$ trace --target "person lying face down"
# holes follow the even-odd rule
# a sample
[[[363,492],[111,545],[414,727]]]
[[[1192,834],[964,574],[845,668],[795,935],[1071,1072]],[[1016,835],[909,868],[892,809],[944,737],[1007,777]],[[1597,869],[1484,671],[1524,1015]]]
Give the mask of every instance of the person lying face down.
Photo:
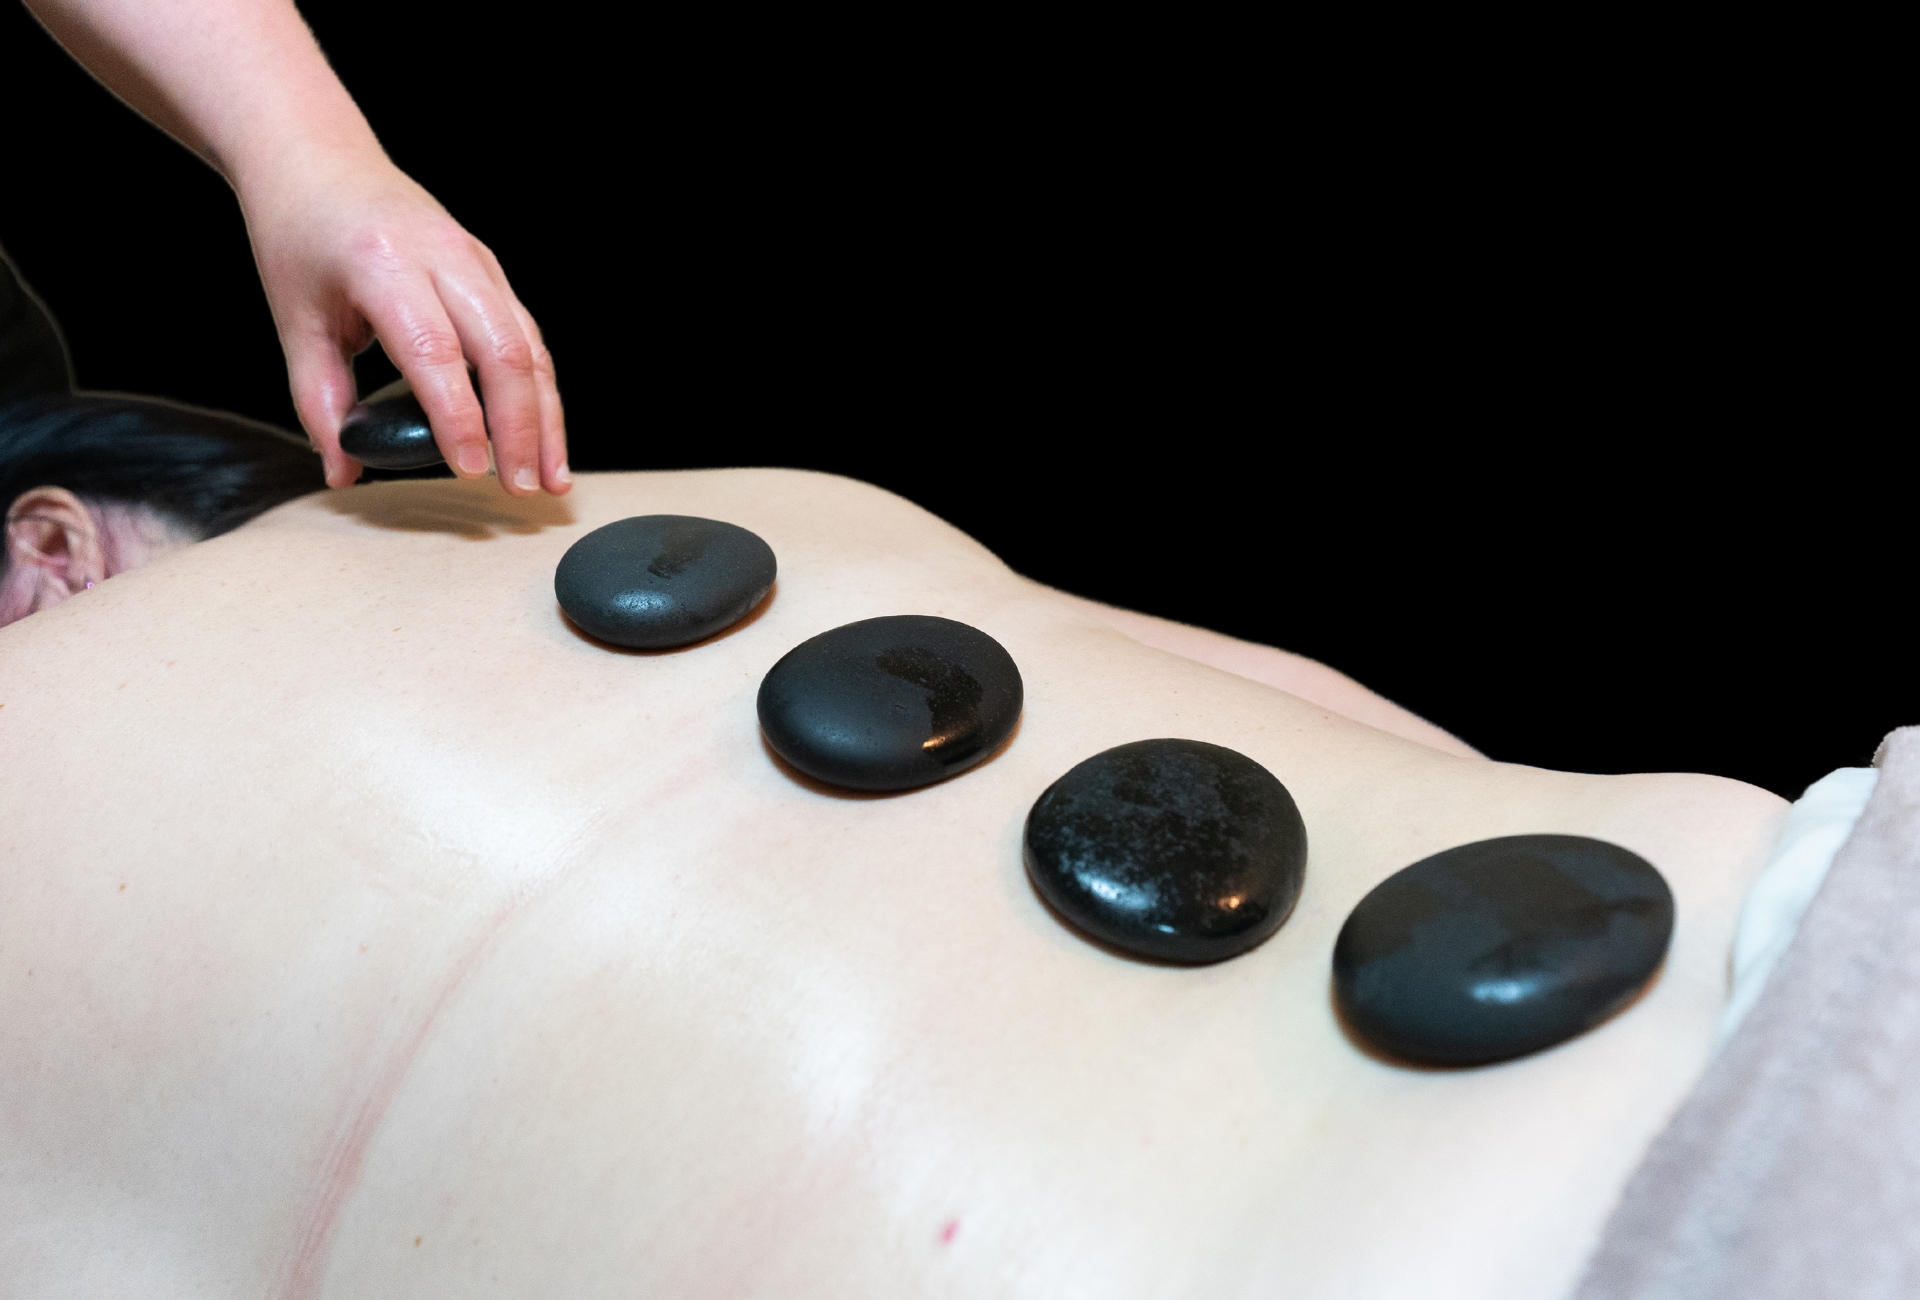
[[[972,540],[894,495],[826,475],[762,470],[583,476],[566,498],[510,498],[485,482],[386,483],[304,497],[0,634],[0,753],[33,757],[0,783],[0,1058],[7,1061],[0,1167],[20,1213],[0,1216],[0,1256],[18,1293],[231,1296],[844,1296],[1525,1298],[1566,1294],[1639,1155],[1706,1064],[1726,996],[1726,957],[1740,899],[1778,828],[1779,799],[1716,777],[1555,774],[1476,758],[1267,685],[1144,645],[1099,613],[1017,576]],[[1678,919],[1664,970],[1633,1007],[1562,1046],[1487,1069],[1434,1070],[1383,1059],[1344,1033],[1329,996],[1329,962],[1343,920],[1380,881],[1425,856],[1494,836],[1580,834],[1632,849],[1666,875]],[[1227,747],[1262,766],[1293,794],[1310,839],[1303,894],[1286,924],[1259,948],[1214,966],[1172,967],[1107,951],[1051,915],[1021,864],[1021,823],[1048,785],[1092,754],[1158,736]],[[830,789],[783,765],[756,725],[756,691],[782,656],[831,628],[901,613],[954,619],[999,641],[1026,683],[1022,720],[1001,748],[955,779],[885,796]],[[780,561],[774,590],[733,628],[678,651],[630,652],[591,641],[555,607],[555,567],[592,528],[658,513],[727,521],[764,539]]]
[[[53,394],[10,405],[0,419],[0,501],[5,503],[4,553],[0,560],[0,626],[63,603],[74,595],[179,547],[231,531],[275,506],[324,487],[319,459],[291,435],[237,417],[161,401],[112,395]]]

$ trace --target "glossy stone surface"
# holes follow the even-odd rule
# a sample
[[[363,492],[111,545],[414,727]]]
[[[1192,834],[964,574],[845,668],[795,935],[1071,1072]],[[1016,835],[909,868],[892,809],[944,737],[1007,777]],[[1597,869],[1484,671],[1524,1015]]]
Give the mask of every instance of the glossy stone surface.
[[[1261,765],[1231,749],[1193,740],[1154,739],[1117,746],[1077,764],[1043,793],[1029,812],[1023,842],[1027,868],[1039,892],[1071,923],[1111,945],[1151,958],[1192,963],[1214,962],[1239,955],[1270,937],[1287,919],[1303,887],[1308,850],[1305,823],[1285,786]]]
[[[1380,884],[1356,906],[1339,935],[1332,960],[1336,999],[1351,1029],[1387,1054],[1429,1064],[1474,1065],[1507,1059],[1553,1046],[1598,1024],[1636,996],[1662,964],[1675,922],[1672,894],[1658,870],[1618,845],[1579,836],[1534,834],[1481,841],[1447,850],[1407,867]]]
[[[758,696],[759,720],[770,746],[787,762],[816,779],[848,788],[877,791],[908,789],[958,774],[984,759],[1012,733],[1023,704],[1023,683],[1013,659],[994,638],[966,624],[938,617],[910,615],[875,618],[832,629],[795,647],[766,674]]]
[[[370,394],[350,411],[340,429],[341,449],[364,464],[377,469],[394,470],[416,469],[442,462],[427,416],[403,378]]]
[[[595,529],[571,545],[555,569],[555,596],[568,617],[585,632],[601,640],[630,648],[664,649],[700,641],[741,620],[761,602],[775,581],[777,565],[773,551],[758,535],[732,524],[691,516],[653,515],[627,518]]]

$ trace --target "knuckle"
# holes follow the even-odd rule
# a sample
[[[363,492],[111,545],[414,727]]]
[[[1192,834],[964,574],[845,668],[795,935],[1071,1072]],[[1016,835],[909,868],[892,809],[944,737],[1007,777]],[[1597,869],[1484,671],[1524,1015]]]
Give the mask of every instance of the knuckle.
[[[499,337],[490,341],[488,350],[491,361],[506,369],[521,374],[531,374],[535,369],[534,351],[522,337]]]
[[[393,232],[383,225],[367,225],[353,232],[346,241],[350,257],[357,268],[372,274],[390,274],[404,271],[408,262]]]
[[[403,344],[405,354],[419,363],[429,366],[444,366],[462,361],[462,353],[458,339],[451,331],[433,326],[416,326],[406,334]]]
[[[452,439],[462,442],[476,441],[483,442],[488,438],[489,421],[479,403],[456,393],[447,409],[435,425],[436,432],[444,426],[444,432]]]
[[[480,241],[449,213],[441,211],[433,213],[427,220],[426,228],[434,239],[445,249],[456,252],[469,252],[480,246]]]
[[[488,426],[498,453],[517,459],[525,459],[538,444],[539,429],[536,421],[529,420],[523,413],[516,413],[511,416],[490,419]]]
[[[457,412],[449,414],[434,424],[435,439],[442,449],[455,457],[472,448],[480,448],[483,454],[488,442],[486,426],[476,413]]]

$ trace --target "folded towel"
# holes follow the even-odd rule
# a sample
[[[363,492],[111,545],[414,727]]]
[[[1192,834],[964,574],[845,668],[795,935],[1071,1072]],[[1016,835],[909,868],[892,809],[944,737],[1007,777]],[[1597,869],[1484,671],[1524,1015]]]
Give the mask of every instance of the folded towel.
[[[1789,946],[1804,913],[1821,886],[1835,854],[1850,835],[1863,812],[1879,775],[1877,768],[1841,768],[1809,786],[1792,807],[1780,839],[1746,897],[1733,943],[1731,995],[1720,1022],[1719,1045],[1728,1041],[1765,986],[1775,964]]]
[[[1920,726],[1892,732],[1875,758],[1880,778],[1758,998],[1629,1182],[1577,1294],[1579,1300],[1822,1300],[1901,1300],[1920,1295]]]

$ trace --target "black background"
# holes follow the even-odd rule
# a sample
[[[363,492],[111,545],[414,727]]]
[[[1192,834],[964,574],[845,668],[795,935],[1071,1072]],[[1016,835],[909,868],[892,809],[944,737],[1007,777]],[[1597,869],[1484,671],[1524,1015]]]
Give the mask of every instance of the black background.
[[[1241,37],[1110,48],[1030,33],[765,27],[719,16],[702,32],[573,6],[489,28],[466,7],[333,3],[306,13],[391,155],[496,251],[559,359],[576,470],[777,464],[844,472],[894,489],[962,527],[1027,575],[1072,591],[1320,657],[1502,759],[1582,771],[1702,770],[1748,779],[1789,796],[1832,766],[1864,763],[1888,728],[1920,721],[1920,698],[1903,644],[1907,416],[1895,416],[1886,197],[1825,92],[1780,76],[1707,89],[1689,69],[1542,67],[1532,79],[1435,75],[1415,84],[1362,61],[1310,77],[1314,50],[1271,59]],[[62,322],[83,387],[158,394],[295,426],[282,360],[233,197],[218,175],[114,101],[13,5],[0,5],[0,110],[9,126],[0,239]],[[376,351],[361,361],[363,390],[393,373]]]

